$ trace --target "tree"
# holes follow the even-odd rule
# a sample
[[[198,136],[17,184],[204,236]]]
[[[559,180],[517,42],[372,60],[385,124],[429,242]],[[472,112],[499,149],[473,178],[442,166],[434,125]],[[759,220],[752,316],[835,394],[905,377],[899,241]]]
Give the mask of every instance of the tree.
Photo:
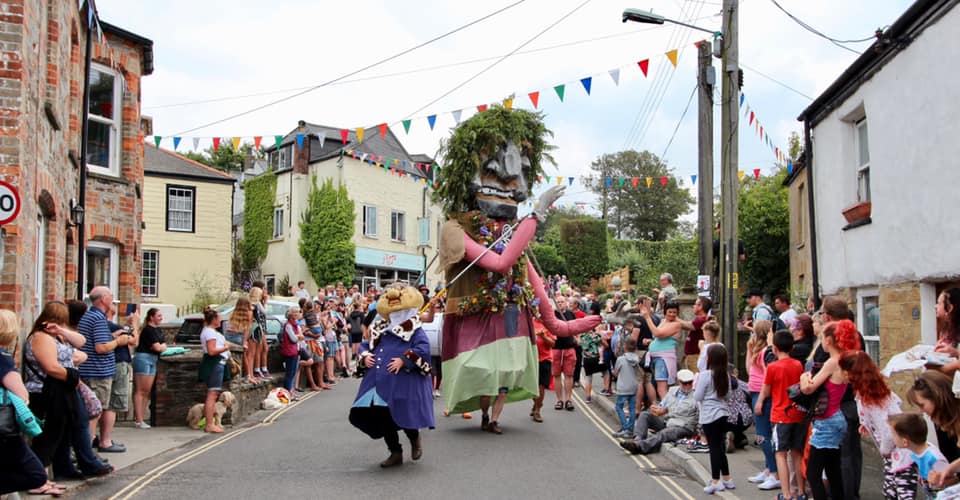
[[[274,208],[277,179],[273,172],[267,172],[262,175],[248,180],[244,184],[245,198],[243,228],[244,238],[238,248],[241,254],[241,262],[243,270],[253,270],[259,268],[268,251],[268,241],[272,235]]]
[[[567,274],[566,263],[562,256],[559,253],[556,247],[546,244],[532,245],[532,249],[535,257],[545,275],[544,280],[548,276],[559,274],[563,275]]]
[[[559,247],[560,241],[559,227],[560,223],[563,219],[572,219],[584,216],[578,209],[571,207],[556,207],[548,210],[547,216],[544,222],[537,225],[535,238],[538,242],[556,247]]]
[[[774,175],[757,179],[749,178],[744,181],[739,194],[738,210],[739,224],[739,238],[742,242],[746,258],[741,265],[741,276],[747,287],[758,288],[771,293],[788,290],[790,278],[789,271],[789,211],[788,190],[783,184],[787,171],[782,168]]]
[[[616,238],[634,238],[653,241],[666,240],[678,225],[681,216],[689,212],[694,199],[687,190],[679,186],[666,165],[655,155],[647,151],[639,152],[631,150],[601,156],[590,165],[595,174],[588,187],[600,197],[602,217],[615,226]],[[662,177],[668,177],[667,186],[661,186]],[[652,180],[651,186],[647,187],[647,178]],[[637,180],[635,188],[633,180]]]
[[[301,214],[299,252],[306,262],[312,278],[319,284],[330,283],[339,281],[352,282],[355,275],[355,246],[352,240],[354,233],[354,203],[348,196],[346,186],[334,187],[332,179],[326,179],[318,190],[316,176],[313,176],[306,210]]]
[[[560,252],[567,264],[568,275],[574,283],[585,284],[592,278],[601,277],[607,270],[608,255],[607,250],[607,229],[603,220],[585,216],[580,218],[563,220],[560,225],[561,243]]]
[[[215,152],[212,145],[201,152],[188,151],[182,154],[188,158],[224,172],[241,171],[244,166],[244,158],[249,155],[259,158],[262,156],[262,150],[255,150],[254,144],[245,142],[235,151],[229,142],[225,144],[222,140],[220,146]]]

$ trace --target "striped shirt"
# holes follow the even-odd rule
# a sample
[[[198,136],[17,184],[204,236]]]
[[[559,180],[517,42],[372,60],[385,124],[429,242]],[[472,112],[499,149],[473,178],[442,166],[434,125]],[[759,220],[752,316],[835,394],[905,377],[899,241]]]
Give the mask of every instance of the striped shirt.
[[[115,355],[113,351],[103,354],[96,353],[96,344],[107,343],[114,339],[110,332],[106,318],[103,312],[95,307],[90,307],[78,324],[78,332],[87,339],[81,349],[88,355],[88,360],[79,367],[80,377],[84,379],[96,379],[113,378],[115,374]]]

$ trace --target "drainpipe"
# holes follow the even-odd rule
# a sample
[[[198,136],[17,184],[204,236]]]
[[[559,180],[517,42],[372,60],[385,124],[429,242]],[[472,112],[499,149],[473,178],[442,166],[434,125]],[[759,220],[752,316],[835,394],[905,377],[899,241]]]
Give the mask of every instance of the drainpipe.
[[[80,152],[79,192],[78,199],[79,206],[85,209],[85,204],[87,173],[87,154],[89,98],[89,85],[92,56],[92,40],[95,35],[93,28],[95,23],[96,9],[94,0],[88,0],[85,5],[88,13],[92,9],[93,15],[87,14],[88,23],[87,27],[86,52],[85,56],[82,107],[82,129]],[[82,301],[85,294],[84,286],[85,242],[85,231],[86,217],[83,224],[78,225],[77,247],[78,251],[76,299]]]
[[[423,284],[427,284],[427,255],[426,246],[422,246],[420,249],[422,254],[423,268],[422,274]],[[422,197],[421,220],[427,217],[427,189],[425,185],[422,189]],[[427,227],[428,232],[430,224],[428,220]],[[418,241],[419,239],[419,222],[418,224]]]
[[[810,122],[807,118],[804,122],[804,156],[806,172],[807,176],[809,217],[811,263],[812,290],[815,307],[819,309],[821,302],[818,266],[816,221],[815,212],[815,202],[813,172],[813,151]]]

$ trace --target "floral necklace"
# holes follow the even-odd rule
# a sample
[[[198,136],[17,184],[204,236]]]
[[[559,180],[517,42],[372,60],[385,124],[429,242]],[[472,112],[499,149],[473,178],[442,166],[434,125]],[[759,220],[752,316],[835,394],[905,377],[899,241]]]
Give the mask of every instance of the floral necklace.
[[[507,304],[515,304],[521,308],[536,308],[540,301],[534,297],[532,285],[526,277],[527,259],[526,255],[521,255],[506,274],[489,271],[480,272],[475,279],[476,294],[461,301],[458,307],[458,314],[495,314],[504,310]],[[496,241],[500,238],[505,227],[512,226],[509,222],[496,220],[479,211],[471,211],[461,218],[461,225],[471,238],[500,255],[507,246],[501,241],[490,247]]]

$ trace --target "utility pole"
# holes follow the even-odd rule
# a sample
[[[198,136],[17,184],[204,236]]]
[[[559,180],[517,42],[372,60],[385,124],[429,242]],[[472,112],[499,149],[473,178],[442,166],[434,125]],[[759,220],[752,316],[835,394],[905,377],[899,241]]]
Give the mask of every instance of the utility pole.
[[[738,45],[738,0],[723,0],[722,43],[721,175],[722,220],[721,225],[721,247],[722,263],[721,278],[723,289],[723,339],[731,355],[731,359],[738,359],[736,345],[737,324],[736,295],[739,286],[738,265],[738,197],[739,191],[738,164],[738,145],[739,93],[738,82],[739,68]]]
[[[710,42],[704,41],[698,44],[698,86],[699,90],[698,111],[698,178],[699,182],[698,195],[699,256],[699,275],[713,275],[713,170],[714,166],[713,147],[713,89],[716,82],[716,77],[712,62],[712,51]],[[716,289],[716,284],[711,288]]]

